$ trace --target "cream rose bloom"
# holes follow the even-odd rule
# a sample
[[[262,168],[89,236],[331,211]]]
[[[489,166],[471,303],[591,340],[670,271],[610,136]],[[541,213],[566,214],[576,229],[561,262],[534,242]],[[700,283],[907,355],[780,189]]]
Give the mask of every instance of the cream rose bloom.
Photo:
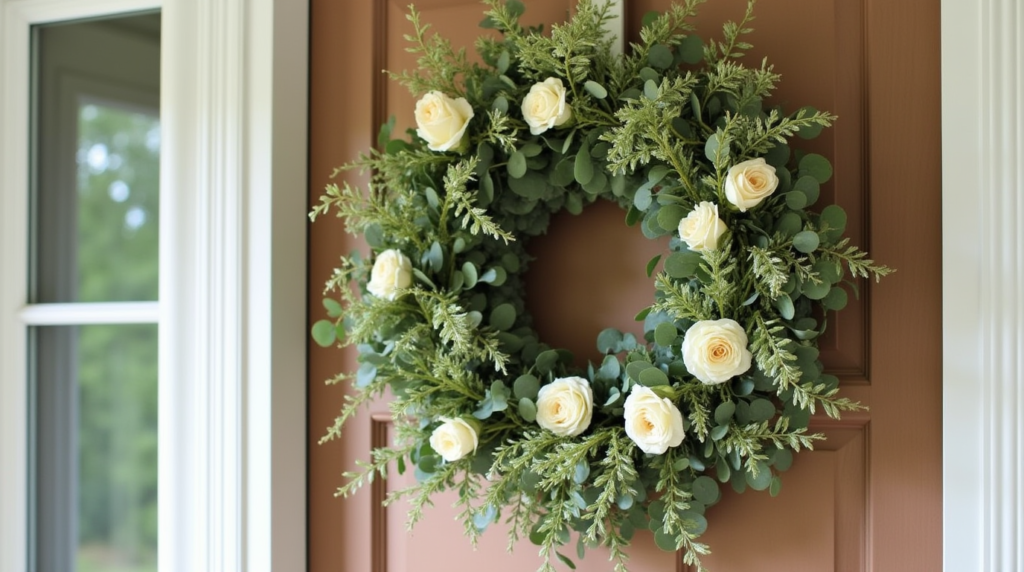
[[[374,263],[371,273],[371,278],[367,285],[368,291],[376,297],[394,300],[399,289],[408,287],[412,281],[412,267],[410,259],[397,250],[389,249],[379,254]]]
[[[742,327],[736,321],[729,319],[698,321],[685,332],[682,348],[684,363],[688,371],[705,384],[716,384],[726,382],[734,376],[744,373],[750,368],[752,355],[748,348],[748,338]]]
[[[586,430],[592,421],[593,392],[588,380],[578,377],[558,378],[542,388],[538,392],[536,421],[542,428],[547,429],[560,436],[576,436]]]
[[[464,419],[458,418],[453,419],[441,418],[443,424],[434,429],[429,440],[431,446],[446,462],[453,462],[461,459],[475,451],[478,445],[478,437],[476,428]]]
[[[538,135],[553,127],[560,126],[570,120],[572,116],[571,108],[565,101],[566,91],[560,78],[549,78],[544,81],[533,85],[522,103],[521,109],[525,120],[530,127],[531,134]]]
[[[668,398],[659,397],[652,389],[639,385],[634,385],[624,404],[625,432],[645,453],[659,455],[665,453],[669,447],[677,447],[682,443],[684,436],[683,422],[681,412]]]
[[[418,127],[417,134],[428,143],[428,148],[435,151],[447,151],[458,147],[462,140],[470,119],[474,116],[473,109],[465,98],[453,99],[438,91],[431,91],[424,95],[417,103],[415,109],[415,119]]]
[[[705,201],[700,203],[684,218],[680,222],[678,228],[679,235],[692,251],[713,250],[718,247],[718,240],[726,230],[726,224],[718,217],[718,205]]]
[[[736,164],[728,170],[725,186],[726,197],[730,202],[738,207],[740,211],[744,211],[757,205],[775,191],[779,183],[774,167],[767,164],[763,158],[756,158]]]

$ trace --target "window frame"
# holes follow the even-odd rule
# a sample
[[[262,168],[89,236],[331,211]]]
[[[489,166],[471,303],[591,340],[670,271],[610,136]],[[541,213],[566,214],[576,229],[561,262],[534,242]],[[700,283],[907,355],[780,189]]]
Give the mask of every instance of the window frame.
[[[44,323],[66,309],[50,305],[26,306],[28,288],[30,28],[36,24],[161,8],[162,14],[160,301],[155,310],[160,333],[159,571],[203,570],[289,571],[306,569],[306,235],[308,52],[308,4],[307,0],[0,0],[0,269],[0,415],[0,565],[0,570],[23,571],[29,566],[28,479],[28,323]]]

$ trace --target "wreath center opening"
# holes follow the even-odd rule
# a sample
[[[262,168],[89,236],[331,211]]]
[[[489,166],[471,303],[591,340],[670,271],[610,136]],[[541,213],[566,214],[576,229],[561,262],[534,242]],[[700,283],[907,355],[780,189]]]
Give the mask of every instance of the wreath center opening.
[[[613,327],[643,339],[643,323],[635,320],[636,314],[653,302],[655,291],[653,279],[646,276],[645,266],[654,256],[668,252],[669,235],[652,241],[644,236],[638,226],[629,227],[624,223],[625,211],[611,201],[599,199],[576,216],[565,210],[553,216],[547,234],[530,239],[527,250],[534,259],[525,275],[526,305],[541,340],[553,347],[572,351],[577,366],[585,367],[588,360],[598,365],[603,358],[596,345],[597,335],[606,328]]]

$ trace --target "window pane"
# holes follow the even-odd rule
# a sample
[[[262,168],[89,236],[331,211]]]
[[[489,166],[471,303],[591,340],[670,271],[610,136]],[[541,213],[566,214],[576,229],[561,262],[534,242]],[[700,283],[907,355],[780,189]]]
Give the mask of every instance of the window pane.
[[[156,571],[157,509],[157,325],[94,325],[35,328],[35,383],[38,406],[36,420],[36,519],[37,570],[75,570],[79,572],[145,572]]]
[[[158,196],[160,131],[158,117],[159,77],[159,15],[150,15],[46,26],[37,29],[36,152],[34,252],[36,265],[33,289],[35,302],[73,302],[157,300],[158,282]]]

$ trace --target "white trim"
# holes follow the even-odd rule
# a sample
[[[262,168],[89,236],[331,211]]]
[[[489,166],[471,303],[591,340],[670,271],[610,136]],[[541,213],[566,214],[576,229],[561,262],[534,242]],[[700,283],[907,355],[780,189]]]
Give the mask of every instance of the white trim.
[[[306,128],[308,7],[306,0],[165,0],[163,15],[162,159],[174,168],[161,169],[162,213],[178,223],[161,226],[161,381],[160,447],[160,572],[203,570],[305,570],[305,463],[305,250]]]
[[[109,324],[130,324],[157,323],[159,316],[159,302],[106,302],[104,303],[67,303],[37,304],[26,306],[19,312],[18,316],[22,323],[28,326],[68,325]]]
[[[1017,0],[942,0],[943,184],[943,392],[944,568],[950,572],[965,570],[996,571],[1024,569],[1024,485],[1019,478],[1024,455],[1024,427],[1020,412],[1024,407],[1024,234],[1020,221],[1024,218],[1024,46],[1024,11]]]

